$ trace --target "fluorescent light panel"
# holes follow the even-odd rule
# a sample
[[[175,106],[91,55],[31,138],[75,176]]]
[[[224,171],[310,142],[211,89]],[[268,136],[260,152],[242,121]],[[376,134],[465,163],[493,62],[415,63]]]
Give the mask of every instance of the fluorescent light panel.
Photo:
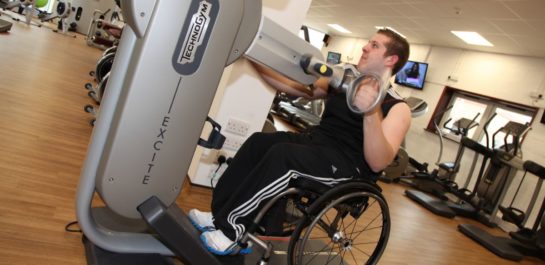
[[[477,32],[457,31],[451,31],[451,33],[452,33],[465,42],[472,45],[487,46],[495,46],[487,40]]]
[[[383,29],[388,29],[396,33],[406,39],[406,36],[405,36],[395,29],[391,27],[387,26],[376,26],[374,27],[378,30]]]
[[[326,24],[330,27],[342,33],[352,33],[352,32],[341,26],[337,24]]]

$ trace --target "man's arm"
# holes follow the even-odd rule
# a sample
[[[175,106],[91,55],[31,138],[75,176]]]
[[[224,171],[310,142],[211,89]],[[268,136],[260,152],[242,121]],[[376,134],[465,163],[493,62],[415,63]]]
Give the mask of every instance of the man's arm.
[[[398,103],[394,105],[390,110],[387,116],[383,117],[380,109],[380,105],[364,115],[363,120],[364,156],[367,163],[374,172],[380,171],[387,167],[393,160],[410,126],[411,120],[411,113],[407,104]],[[367,109],[375,100],[378,95],[379,83],[374,80],[363,80],[354,98],[353,104],[360,109]]]
[[[274,88],[280,91],[288,94],[294,96],[303,97],[307,99],[313,99],[324,98],[327,94],[328,84],[328,80],[325,78],[321,78],[316,81],[311,89],[307,86],[292,80],[276,72],[269,68],[254,62],[251,62],[254,67],[261,76],[264,81],[265,81]]]
[[[379,110],[364,115],[363,121],[364,125],[364,155],[367,162],[371,169],[376,172],[384,169],[393,161],[410,126],[411,120],[410,110],[407,104],[400,103],[394,105],[390,110],[387,116],[383,118]]]

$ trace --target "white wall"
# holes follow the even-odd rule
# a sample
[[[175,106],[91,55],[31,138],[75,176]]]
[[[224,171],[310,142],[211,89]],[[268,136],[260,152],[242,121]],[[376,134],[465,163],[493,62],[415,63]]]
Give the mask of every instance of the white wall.
[[[543,94],[545,89],[545,59],[541,58],[514,56],[424,45],[412,44],[410,59],[429,63],[429,68],[424,89],[421,91],[394,85],[398,92],[405,97],[412,96],[424,99],[429,104],[429,110],[426,115],[413,119],[411,128],[407,135],[406,147],[410,155],[419,161],[429,163],[431,169],[436,160],[439,149],[438,138],[435,134],[429,133],[424,130],[428,123],[445,86],[449,86],[468,91],[531,106],[538,106],[540,110],[522,147],[524,158],[534,161],[545,166],[545,153],[542,149],[545,145],[545,125],[539,122],[543,114],[544,100],[537,102],[530,97],[530,93],[535,91]],[[322,49],[324,55],[329,51],[340,52],[344,62],[357,63],[362,46],[366,44],[367,40],[353,38],[333,37],[329,46]],[[528,176],[514,205],[524,210],[536,185],[537,178]],[[457,143],[447,139],[442,161],[453,161],[457,150]],[[466,178],[471,158],[467,156],[462,163],[463,167],[458,175],[457,182],[462,185]],[[516,188],[522,176],[521,172],[516,176],[506,197],[505,204],[509,204]],[[545,187],[537,203],[539,208],[545,194]],[[457,82],[449,81],[448,76],[457,76]],[[353,59],[347,61],[347,55]]]
[[[236,150],[226,148],[228,141],[242,143],[252,132],[261,131],[275,95],[276,91],[264,83],[246,59],[240,59],[227,69],[223,76],[210,111],[208,115],[223,126],[222,134],[227,138],[222,150],[211,150],[198,147],[194,155],[188,174],[193,184],[210,186],[211,173],[216,170],[218,166],[216,162],[219,155],[230,157],[234,156]],[[263,0],[263,14],[296,35],[300,28],[312,0],[295,1],[283,0]],[[226,130],[229,119],[241,120],[249,126],[248,132],[244,135],[238,135]],[[202,135],[206,135],[211,128],[205,128]]]

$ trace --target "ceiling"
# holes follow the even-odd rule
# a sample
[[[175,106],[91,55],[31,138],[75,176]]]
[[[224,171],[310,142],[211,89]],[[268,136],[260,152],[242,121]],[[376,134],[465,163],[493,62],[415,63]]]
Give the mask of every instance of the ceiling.
[[[368,39],[376,32],[375,26],[389,26],[406,36],[410,43],[449,47],[488,52],[545,58],[545,0],[373,0],[313,0],[304,24],[311,28],[327,33],[332,36],[339,36],[363,38]],[[451,30],[462,31],[476,31],[492,43],[493,47],[476,46],[467,44],[450,32]],[[351,31],[351,34],[343,34],[332,29],[326,24],[339,24]]]

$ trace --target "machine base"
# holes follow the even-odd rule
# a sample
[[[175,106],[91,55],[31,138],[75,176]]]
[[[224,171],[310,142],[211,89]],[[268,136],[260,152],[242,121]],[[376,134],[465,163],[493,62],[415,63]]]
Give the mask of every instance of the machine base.
[[[510,238],[501,237],[492,235],[481,229],[475,226],[468,224],[460,224],[458,227],[459,231],[483,246],[495,254],[503,258],[515,261],[519,261],[523,259],[523,255],[513,247],[518,243]]]
[[[415,190],[406,190],[405,193],[409,198],[417,202],[421,205],[435,214],[445,217],[450,218],[455,218],[456,214],[445,202],[441,200],[428,195],[422,192]]]
[[[85,248],[86,258],[88,265],[174,265],[174,260],[171,258],[165,257],[158,254],[125,254],[110,252],[100,248],[95,245],[84,236],[82,240]]]

